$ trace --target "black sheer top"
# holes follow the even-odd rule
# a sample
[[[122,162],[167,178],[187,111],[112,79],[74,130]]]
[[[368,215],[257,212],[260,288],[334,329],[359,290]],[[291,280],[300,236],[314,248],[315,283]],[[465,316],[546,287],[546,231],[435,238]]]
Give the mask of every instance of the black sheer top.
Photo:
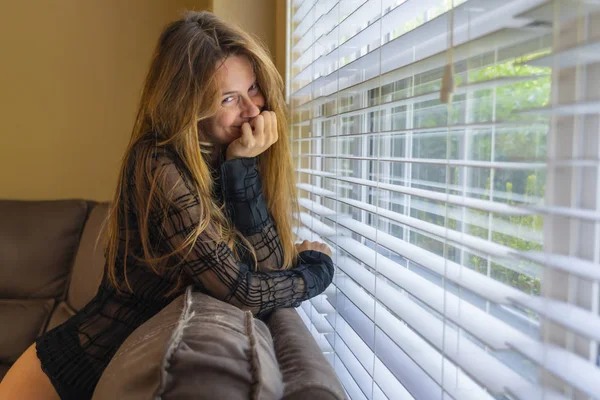
[[[226,213],[236,227],[255,247],[258,264],[242,250],[241,260],[237,260],[228,246],[223,243],[217,244],[209,233],[214,228],[209,225],[195,242],[189,254],[182,256],[173,256],[165,273],[157,274],[133,256],[142,254],[136,218],[130,218],[127,266],[127,279],[134,293],[118,294],[104,276],[95,297],[72,318],[36,339],[37,351],[42,367],[63,399],[91,399],[95,387],[109,361],[129,334],[184,292],[186,286],[192,284],[205,293],[263,317],[276,308],[297,306],[303,301],[322,293],[332,281],[334,268],[330,256],[316,251],[300,252],[296,267],[288,270],[280,270],[283,257],[282,246],[262,193],[262,185],[255,158],[242,158],[223,162],[215,173],[217,200],[224,204]],[[200,200],[194,190],[179,158],[172,151],[162,148],[153,155],[152,169],[159,179],[159,186],[171,199],[172,206],[167,210],[154,210],[150,216],[149,236],[163,254],[170,253],[182,243],[200,222],[199,208]],[[124,258],[120,257],[117,264],[117,279],[124,281]],[[178,291],[166,297],[182,278],[184,283]],[[126,239],[121,236],[120,242],[123,247]]]

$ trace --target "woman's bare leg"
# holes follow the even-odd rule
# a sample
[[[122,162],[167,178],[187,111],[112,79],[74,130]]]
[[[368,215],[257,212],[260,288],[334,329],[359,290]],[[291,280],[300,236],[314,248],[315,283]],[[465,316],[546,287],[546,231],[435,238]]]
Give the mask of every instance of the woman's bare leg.
[[[36,345],[34,343],[24,352],[9,370],[0,383],[0,399],[40,400],[60,400],[60,399],[48,377],[41,369],[41,365],[36,353]]]

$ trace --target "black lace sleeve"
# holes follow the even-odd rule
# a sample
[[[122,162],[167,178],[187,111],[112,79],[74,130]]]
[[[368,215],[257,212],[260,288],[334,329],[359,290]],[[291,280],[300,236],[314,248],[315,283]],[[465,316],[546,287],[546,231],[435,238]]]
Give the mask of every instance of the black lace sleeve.
[[[297,306],[303,301],[322,293],[331,282],[334,270],[331,258],[323,253],[312,251],[302,252],[297,267],[289,270],[265,272],[253,272],[248,265],[236,260],[231,250],[223,243],[217,244],[210,233],[214,227],[209,225],[198,238],[190,252],[183,259],[177,259],[184,271],[200,289],[209,295],[260,315],[281,307]],[[153,169],[163,193],[167,194],[172,203],[170,210],[155,210],[151,216],[151,233],[156,234],[163,249],[170,252],[179,247],[200,223],[198,195],[192,188],[187,174],[183,172],[174,155],[168,152],[158,153],[153,160]],[[257,214],[256,217],[268,223],[268,215]]]
[[[227,212],[230,219],[236,227],[253,246],[256,253],[258,271],[269,271],[273,269],[279,269],[283,267],[283,250],[277,230],[264,198],[262,190],[262,181],[258,171],[256,158],[239,158],[222,162],[220,168],[221,188],[222,196],[225,202]]]

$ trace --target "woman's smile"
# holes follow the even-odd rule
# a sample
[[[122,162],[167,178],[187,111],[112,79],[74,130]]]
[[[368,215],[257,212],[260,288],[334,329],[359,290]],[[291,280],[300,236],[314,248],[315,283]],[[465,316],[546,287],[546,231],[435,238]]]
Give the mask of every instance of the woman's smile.
[[[243,123],[250,121],[260,114],[261,110],[265,107],[265,99],[258,85],[252,65],[246,56],[233,55],[228,57],[221,63],[217,72],[217,77],[222,94],[221,105],[217,114],[208,119],[206,135],[210,141],[216,144],[227,145],[241,136]]]

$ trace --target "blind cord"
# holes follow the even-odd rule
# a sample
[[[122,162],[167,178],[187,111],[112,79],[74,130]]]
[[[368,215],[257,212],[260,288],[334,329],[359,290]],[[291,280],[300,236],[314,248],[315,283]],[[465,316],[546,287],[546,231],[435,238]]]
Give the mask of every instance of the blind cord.
[[[452,9],[449,13],[449,31],[448,35],[449,39],[449,47],[447,51],[447,60],[441,82],[440,97],[440,101],[443,103],[451,103],[455,87],[454,77],[453,56],[453,49],[454,45],[453,41],[454,27],[454,0],[451,5]]]

